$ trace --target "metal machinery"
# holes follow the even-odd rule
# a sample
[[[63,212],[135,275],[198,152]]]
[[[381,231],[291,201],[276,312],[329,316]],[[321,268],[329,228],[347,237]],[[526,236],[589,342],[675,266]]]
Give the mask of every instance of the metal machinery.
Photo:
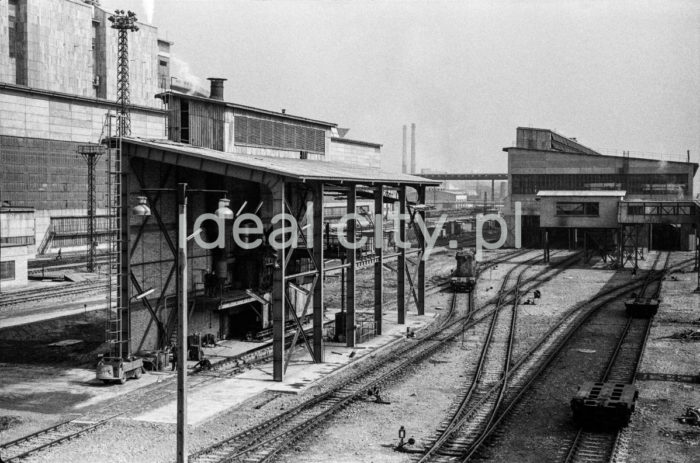
[[[455,291],[460,292],[471,292],[475,286],[476,280],[476,266],[474,253],[469,250],[461,250],[457,252],[456,257],[457,266],[450,279],[451,288]]]
[[[614,429],[627,426],[634,410],[639,391],[631,384],[607,382],[586,382],[581,385],[571,402],[574,420],[578,426],[599,429]]]
[[[110,353],[99,360],[96,371],[97,378],[105,382],[118,382],[122,384],[130,377],[138,379],[143,372],[143,360],[130,355],[130,287],[128,261],[129,244],[128,227],[128,210],[125,206],[128,191],[123,180],[124,173],[122,163],[122,137],[130,135],[128,32],[138,30],[135,13],[116,10],[115,14],[109,17],[112,27],[118,31],[117,101],[119,108],[117,123],[117,140],[112,140],[110,124],[108,164],[108,204],[110,219],[110,231],[109,256],[110,270],[108,294],[108,306],[110,310],[110,319],[107,331]]]

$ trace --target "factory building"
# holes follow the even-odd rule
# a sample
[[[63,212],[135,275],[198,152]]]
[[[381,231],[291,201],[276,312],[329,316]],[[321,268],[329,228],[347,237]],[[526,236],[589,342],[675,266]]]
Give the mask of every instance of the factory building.
[[[547,206],[558,209],[550,211],[555,215],[558,210],[560,215],[588,217],[586,221],[590,222],[591,217],[598,218],[601,209],[589,204],[591,197],[572,198],[572,192],[624,192],[624,201],[648,201],[665,202],[690,201],[693,197],[693,181],[698,165],[690,162],[666,161],[627,156],[612,156],[604,155],[581,144],[574,139],[567,138],[550,130],[518,127],[516,146],[502,149],[508,153],[508,195],[504,210],[504,216],[509,227],[508,244],[514,243],[515,203],[519,202],[521,206],[522,245],[526,247],[539,247],[543,245],[543,226],[540,221],[542,192],[549,198],[554,197],[555,192],[566,192],[567,197]],[[690,250],[695,244],[695,231],[691,224],[649,223],[638,230],[640,247],[655,249]],[[559,228],[549,225],[549,246],[581,246],[584,235],[577,233],[575,226]]]
[[[114,130],[115,118],[106,115],[116,113],[117,69],[117,31],[110,27],[109,13],[92,3],[67,0],[9,0],[0,2],[0,199],[5,206],[34,209],[35,230],[30,244],[39,255],[83,249],[87,247],[87,163],[78,152],[81,145],[94,144]],[[130,90],[132,135],[149,137],[163,137],[165,133],[164,113],[161,101],[154,97],[170,82],[170,42],[159,39],[157,27],[139,23],[139,31],[129,37],[130,64],[129,69],[132,85]],[[95,185],[96,191],[97,241],[102,244],[106,241],[106,155],[97,161]]]

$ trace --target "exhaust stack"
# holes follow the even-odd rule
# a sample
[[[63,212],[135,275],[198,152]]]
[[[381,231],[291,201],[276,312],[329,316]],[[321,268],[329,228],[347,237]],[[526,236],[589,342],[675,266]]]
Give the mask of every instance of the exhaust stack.
[[[415,129],[415,123],[411,123],[411,169],[410,173],[415,175],[416,171],[416,152]]]
[[[403,135],[402,156],[402,173],[407,173],[407,126],[403,124]]]
[[[224,100],[224,82],[228,79],[224,78],[215,78],[211,77],[207,79],[211,82],[210,87],[210,98],[218,100]]]

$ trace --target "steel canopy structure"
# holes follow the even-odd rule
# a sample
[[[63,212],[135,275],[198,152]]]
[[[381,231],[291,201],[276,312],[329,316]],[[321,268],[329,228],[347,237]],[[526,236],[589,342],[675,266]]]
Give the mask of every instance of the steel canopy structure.
[[[397,174],[336,162],[259,156],[224,152],[170,141],[124,137],[122,141],[123,164],[130,188],[129,197],[146,195],[156,223],[131,221],[131,232],[128,256],[133,288],[154,287],[157,302],[144,298],[142,302],[149,310],[151,320],[158,328],[161,345],[167,343],[172,314],[168,317],[162,309],[173,292],[170,284],[178,256],[172,238],[173,229],[166,224],[173,218],[174,203],[165,191],[177,182],[188,181],[196,188],[203,185],[228,190],[238,203],[260,203],[257,209],[266,228],[265,233],[289,234],[295,231],[300,240],[299,247],[264,251],[262,259],[272,275],[269,292],[247,290],[246,298],[252,295],[264,304],[271,306],[273,347],[273,380],[282,382],[290,357],[285,345],[288,315],[303,339],[302,320],[307,311],[312,312],[313,328],[312,340],[304,339],[314,362],[323,362],[324,227],[323,198],[326,188],[347,195],[347,213],[355,213],[358,186],[374,193],[375,210],[381,211],[386,198],[385,191],[391,189],[397,192],[399,211],[407,216],[399,218],[397,235],[405,242],[411,219],[426,214],[419,208],[410,212],[406,199],[406,188],[413,188],[418,192],[419,202],[424,201],[426,187],[438,185],[435,181],[405,174]],[[397,317],[400,324],[405,323],[407,279],[419,314],[424,314],[425,286],[424,237],[417,233],[418,248],[414,250],[401,249],[394,255],[398,258],[397,281]],[[355,289],[356,250],[346,249],[346,344],[355,346],[355,315],[358,304]],[[381,244],[375,242],[374,300],[373,309],[376,332],[381,335],[383,299],[383,271],[385,253]],[[166,242],[172,254],[171,258],[158,260],[161,275],[168,273],[161,265],[170,262],[172,267],[164,283],[155,282],[152,271],[154,259],[138,258],[155,245],[156,239]],[[203,205],[212,199],[205,197],[192,203],[192,217],[207,210]],[[270,225],[270,219],[280,213],[296,218],[296,230],[285,220]],[[411,251],[419,254],[414,277],[409,274],[407,255]],[[345,231],[348,242],[355,242],[354,221],[349,221]],[[196,265],[205,266],[211,255],[192,253]],[[313,228],[305,232],[303,225],[306,215],[313,216]],[[294,264],[301,259],[309,264],[304,267]],[[193,233],[191,220],[186,233]],[[382,221],[377,224],[382,235]]]

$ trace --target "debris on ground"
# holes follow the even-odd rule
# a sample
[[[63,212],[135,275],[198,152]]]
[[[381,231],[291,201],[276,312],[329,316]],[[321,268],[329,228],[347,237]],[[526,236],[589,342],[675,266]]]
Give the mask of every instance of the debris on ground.
[[[700,426],[700,408],[687,407],[685,413],[685,414],[676,419],[681,423],[696,426]]]
[[[5,431],[21,423],[22,421],[18,416],[0,416],[0,431]]]
[[[657,339],[676,339],[684,341],[700,341],[700,330],[690,329],[685,330],[672,334],[672,335],[659,338]]]

